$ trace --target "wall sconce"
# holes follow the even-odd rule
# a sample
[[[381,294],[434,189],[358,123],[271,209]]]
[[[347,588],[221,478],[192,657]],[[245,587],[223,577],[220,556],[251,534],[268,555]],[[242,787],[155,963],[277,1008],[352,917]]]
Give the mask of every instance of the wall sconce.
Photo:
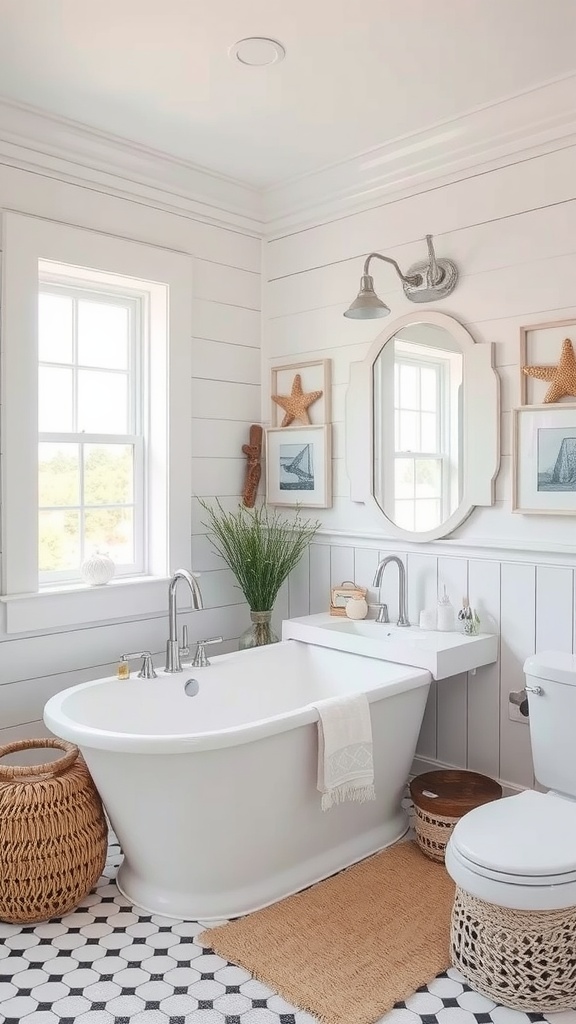
[[[361,319],[369,319],[387,316],[390,312],[389,307],[375,294],[373,277],[368,274],[371,259],[377,258],[393,265],[402,282],[406,297],[413,302],[427,302],[441,299],[449,295],[455,289],[458,279],[458,271],[456,265],[450,260],[445,258],[437,259],[435,253],[431,235],[426,235],[428,250],[428,261],[421,261],[410,267],[407,274],[403,274],[397,262],[391,258],[375,252],[370,254],[365,261],[358,295],[343,315],[348,318]]]

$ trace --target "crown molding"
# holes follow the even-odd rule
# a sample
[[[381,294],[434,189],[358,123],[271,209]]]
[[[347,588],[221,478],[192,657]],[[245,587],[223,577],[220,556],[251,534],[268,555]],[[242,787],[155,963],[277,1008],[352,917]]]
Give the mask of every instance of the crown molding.
[[[424,131],[401,137],[344,161],[277,184],[264,191],[264,216],[268,238],[277,237],[368,209],[522,160],[576,144],[576,74],[555,80],[487,106],[477,108],[457,118],[442,122]]]
[[[137,198],[150,205],[227,228],[234,228],[261,237],[263,228],[262,197],[258,189],[183,160],[68,119],[58,117],[32,107],[0,98],[0,162],[77,184],[88,185],[118,196]]]
[[[576,74],[555,80],[419,132],[399,138],[346,160],[280,183],[263,190],[133,142],[16,102],[0,99],[0,162],[69,182],[95,188],[211,224],[270,239],[356,213],[468,177],[576,144]]]

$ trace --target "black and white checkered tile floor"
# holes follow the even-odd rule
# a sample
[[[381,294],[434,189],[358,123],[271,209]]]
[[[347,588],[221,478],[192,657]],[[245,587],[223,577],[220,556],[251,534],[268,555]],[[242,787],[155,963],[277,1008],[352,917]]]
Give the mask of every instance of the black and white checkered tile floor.
[[[243,970],[202,948],[196,940],[204,925],[149,915],[130,906],[115,886],[114,879],[121,856],[117,843],[111,842],[107,866],[96,891],[90,894],[75,911],[58,921],[24,927],[0,923],[0,1023],[11,1024],[190,1024],[317,1024],[314,1017],[290,1005]],[[527,1014],[502,1007],[470,990],[456,970],[450,969],[384,1016],[384,1024],[524,1024],[548,1021],[554,1024],[576,1024],[576,1010],[549,1015]]]

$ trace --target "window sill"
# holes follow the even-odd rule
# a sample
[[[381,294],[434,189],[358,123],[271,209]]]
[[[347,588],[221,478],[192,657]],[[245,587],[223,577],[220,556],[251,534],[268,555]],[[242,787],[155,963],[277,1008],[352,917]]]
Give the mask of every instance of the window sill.
[[[47,587],[38,592],[1,596],[0,601],[6,608],[6,633],[39,632],[44,630],[86,625],[136,617],[167,613],[168,601],[167,589],[169,577],[147,576],[113,580],[105,585],[92,587],[84,584],[71,584],[64,587]]]

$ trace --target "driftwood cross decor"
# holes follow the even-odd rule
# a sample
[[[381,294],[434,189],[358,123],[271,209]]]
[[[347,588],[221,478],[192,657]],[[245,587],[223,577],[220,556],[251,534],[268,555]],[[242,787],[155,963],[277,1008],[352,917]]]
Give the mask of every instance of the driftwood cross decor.
[[[257,424],[253,424],[250,428],[249,437],[249,443],[242,445],[242,451],[247,457],[246,477],[243,492],[243,505],[248,508],[253,508],[255,503],[256,495],[261,475],[262,436],[263,431],[261,426]]]

